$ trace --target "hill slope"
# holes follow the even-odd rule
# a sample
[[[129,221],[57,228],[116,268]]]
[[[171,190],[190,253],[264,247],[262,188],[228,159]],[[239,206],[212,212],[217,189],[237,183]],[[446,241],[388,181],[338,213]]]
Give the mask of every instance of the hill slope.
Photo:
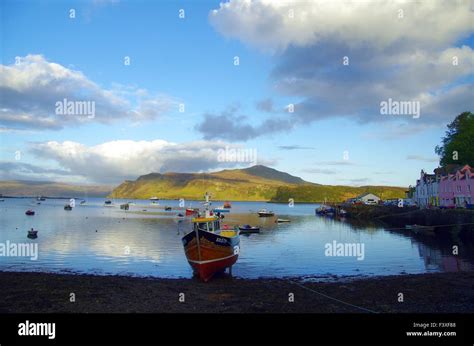
[[[214,200],[233,200],[287,202],[289,198],[293,198],[295,202],[315,202],[327,200],[338,202],[365,192],[372,192],[384,198],[392,198],[403,197],[405,188],[397,187],[373,186],[356,187],[338,186],[327,186],[307,182],[300,178],[265,166],[254,166],[246,169],[225,170],[212,173],[153,173],[142,176],[134,181],[125,181],[113,190],[109,197],[114,198],[130,198],[147,199],[153,196],[165,199],[202,199],[205,192],[209,192]]]

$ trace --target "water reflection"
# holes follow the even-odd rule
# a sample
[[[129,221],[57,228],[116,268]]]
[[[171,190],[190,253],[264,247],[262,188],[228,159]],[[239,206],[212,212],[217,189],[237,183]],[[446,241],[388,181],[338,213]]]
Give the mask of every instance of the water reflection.
[[[32,207],[33,201],[26,199],[6,199],[0,211],[0,242],[35,242],[39,244],[39,261],[16,257],[0,257],[0,270],[17,270],[66,271],[172,277],[190,277],[192,273],[183,253],[181,238],[191,227],[189,219],[181,221],[176,218],[179,206],[177,201],[160,201],[160,206],[152,205],[147,201],[135,201],[129,211],[120,210],[119,205],[129,200],[115,200],[113,207],[103,207],[104,199],[89,199],[85,206],[78,206],[71,211],[63,210],[64,200],[48,200],[39,205],[34,204],[36,215],[32,217],[25,216],[23,211]],[[225,215],[224,222],[231,227],[242,223],[261,226],[261,233],[241,236],[241,255],[234,269],[234,275],[248,278],[263,277],[354,275],[387,275],[403,273],[418,273],[436,271],[472,270],[473,259],[468,257],[470,246],[459,241],[460,256],[452,256],[451,242],[434,239],[425,240],[405,234],[386,231],[379,225],[317,217],[314,214],[315,204],[297,204],[292,208],[285,204],[269,204],[254,202],[234,202],[231,212]],[[364,261],[359,261],[354,257],[329,257],[325,255],[325,245],[334,241],[345,243],[363,243],[365,250]],[[291,223],[276,224],[274,218],[260,218],[255,212],[263,207],[273,210],[279,217],[290,219]],[[37,240],[26,239],[26,230],[32,227],[40,230]],[[188,202],[186,206],[200,206],[199,202]],[[165,212],[164,205],[173,207],[173,211]]]

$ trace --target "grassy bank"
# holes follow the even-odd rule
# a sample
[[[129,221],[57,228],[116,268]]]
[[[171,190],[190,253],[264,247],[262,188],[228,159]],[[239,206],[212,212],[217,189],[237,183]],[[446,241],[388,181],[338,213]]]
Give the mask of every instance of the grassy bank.
[[[257,313],[265,312],[312,313],[355,313],[364,311],[327,298],[313,292],[313,290],[361,307],[379,312],[400,313],[425,312],[429,313],[450,312],[474,312],[474,272],[444,273],[394,276],[330,282],[304,282],[300,280],[268,279],[245,280],[224,276],[216,278],[207,284],[193,279],[137,278],[118,276],[66,275],[60,274],[0,272],[0,282],[2,282],[2,294],[0,300],[0,313],[45,312],[97,313],[101,312],[114,313],[142,312],[177,313],[209,312],[214,313],[236,312]],[[400,303],[397,299],[399,293],[404,293],[404,302]],[[179,302],[179,293],[185,293],[185,302]],[[290,293],[294,293],[294,302],[290,303],[288,299]],[[76,302],[69,301],[71,292],[75,294]]]

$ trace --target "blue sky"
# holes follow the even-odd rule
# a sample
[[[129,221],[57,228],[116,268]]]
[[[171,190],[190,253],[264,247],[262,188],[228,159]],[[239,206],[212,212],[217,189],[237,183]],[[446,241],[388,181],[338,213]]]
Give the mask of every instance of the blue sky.
[[[216,160],[216,151],[228,146],[237,150],[257,149],[258,162],[317,183],[340,185],[406,185],[414,183],[421,168],[430,171],[438,165],[433,149],[439,143],[447,125],[460,112],[473,109],[473,38],[472,15],[466,2],[447,4],[435,1],[433,6],[400,3],[389,1],[369,10],[358,3],[333,2],[331,6],[308,1],[277,5],[266,2],[169,1],[12,1],[2,1],[2,91],[0,127],[2,179],[25,179],[114,184],[153,171],[207,171],[247,166],[252,163],[223,163]],[[54,114],[54,103],[63,99],[96,102],[96,116],[93,120]],[[389,98],[400,101],[413,100],[421,103],[421,117],[415,120],[411,115],[380,115],[379,104]],[[350,16],[341,20],[338,7],[345,6]],[[340,63],[345,55],[350,59],[349,67]],[[293,114],[284,108],[291,103],[296,106]],[[179,9],[185,9],[185,19],[179,19]],[[458,57],[458,66],[450,64],[453,56]],[[234,56],[239,56],[240,64],[234,67]],[[404,10],[403,18],[397,18],[399,8]],[[75,10],[75,18],[69,18],[71,8]],[[129,67],[123,63],[127,55],[130,59]],[[179,104],[184,104],[185,112],[179,112]],[[295,16],[288,20],[291,9]]]

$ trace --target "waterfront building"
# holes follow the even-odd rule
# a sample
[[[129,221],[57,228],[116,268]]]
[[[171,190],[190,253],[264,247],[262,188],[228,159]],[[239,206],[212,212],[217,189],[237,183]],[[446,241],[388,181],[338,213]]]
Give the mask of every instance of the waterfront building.
[[[417,180],[415,189],[414,198],[418,206],[423,208],[433,206],[439,205],[438,191],[439,177],[435,174],[428,174],[421,169],[420,177],[421,178]]]
[[[448,207],[470,207],[474,202],[474,169],[467,165],[464,166],[450,165],[451,166],[435,169],[434,174],[427,174],[422,169],[420,177],[415,187],[414,198],[418,206],[423,208],[435,206]]]
[[[370,205],[378,204],[379,203],[381,199],[378,196],[371,193],[365,193],[356,197],[356,201],[362,202],[362,203]]]
[[[440,205],[446,207],[465,207],[474,204],[474,169],[467,165],[465,166],[451,174],[446,175],[441,177],[439,189],[440,191]]]

